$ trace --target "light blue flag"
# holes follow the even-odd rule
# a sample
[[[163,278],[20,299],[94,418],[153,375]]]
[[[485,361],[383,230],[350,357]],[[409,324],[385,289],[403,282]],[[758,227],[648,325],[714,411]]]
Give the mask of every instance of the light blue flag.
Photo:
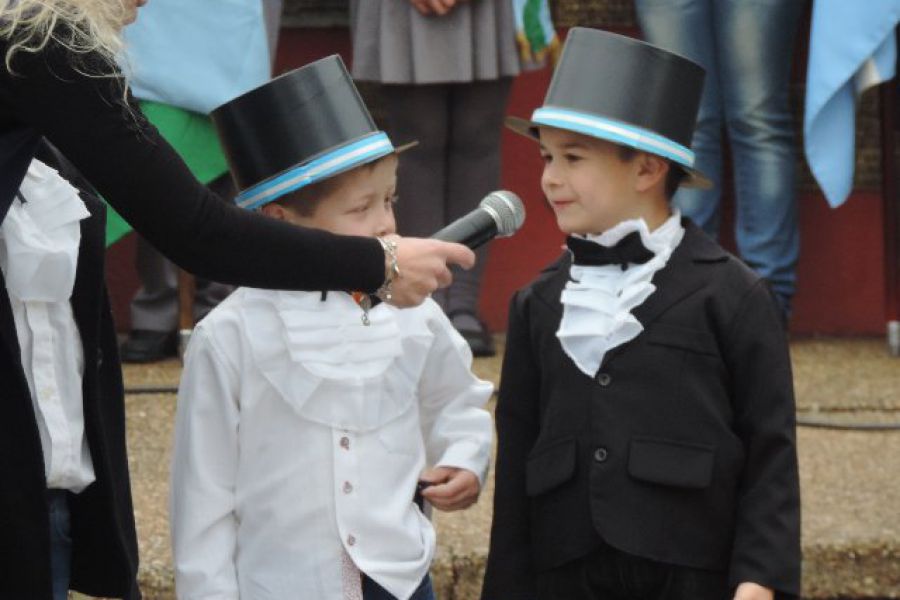
[[[267,0],[153,0],[140,10],[137,22],[125,29],[127,59],[123,63],[123,68],[129,73],[132,90],[137,98],[171,105],[204,114],[239,95],[268,81],[271,70],[264,12],[262,2]]]
[[[900,0],[815,0],[812,20],[804,121],[804,147],[808,164],[831,206],[836,207],[844,203],[852,190],[855,161],[855,115],[857,99],[864,90],[895,77],[896,45],[894,30],[900,18]]]

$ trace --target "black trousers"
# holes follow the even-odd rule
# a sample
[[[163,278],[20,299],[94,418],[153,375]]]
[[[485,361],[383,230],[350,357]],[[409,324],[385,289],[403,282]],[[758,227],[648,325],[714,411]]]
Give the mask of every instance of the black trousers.
[[[731,600],[734,592],[727,583],[727,573],[689,568],[658,562],[628,554],[605,545],[587,556],[537,575],[537,600]]]

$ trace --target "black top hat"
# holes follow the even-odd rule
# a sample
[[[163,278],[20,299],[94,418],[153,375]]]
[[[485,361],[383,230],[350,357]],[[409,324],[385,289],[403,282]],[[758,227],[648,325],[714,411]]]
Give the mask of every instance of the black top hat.
[[[531,121],[514,117],[507,118],[507,125],[518,133],[537,138],[536,127],[547,126],[568,130],[631,147],[671,159],[689,175],[681,185],[696,187],[710,187],[709,180],[693,168],[694,154],[690,149],[703,87],[704,69],[692,61],[639,40],[599,30],[577,27],[571,29],[542,107],[534,111]]]
[[[395,149],[387,135],[377,129],[340,56],[332,55],[282,75],[216,108],[211,115],[239,192],[234,202],[245,208],[254,209],[296,190],[411,146]]]

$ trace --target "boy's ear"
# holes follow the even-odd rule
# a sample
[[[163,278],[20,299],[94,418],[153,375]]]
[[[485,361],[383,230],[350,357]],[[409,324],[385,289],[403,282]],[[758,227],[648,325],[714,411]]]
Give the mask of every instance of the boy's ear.
[[[644,152],[641,152],[636,160],[637,173],[636,174],[635,189],[639,192],[646,192],[651,190],[657,186],[664,186],[666,177],[670,168],[667,160],[656,155]]]
[[[283,221],[287,220],[287,213],[285,208],[279,204],[271,202],[259,208],[260,213],[268,217]]]

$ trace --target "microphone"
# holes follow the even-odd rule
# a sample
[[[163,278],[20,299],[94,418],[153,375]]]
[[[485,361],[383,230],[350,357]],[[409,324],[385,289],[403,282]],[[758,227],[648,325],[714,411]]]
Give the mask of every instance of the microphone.
[[[525,218],[525,210],[522,202],[517,195],[509,191],[502,190],[492,192],[485,197],[473,211],[451,223],[431,236],[432,239],[463,244],[474,250],[495,237],[510,237],[523,225]]]

